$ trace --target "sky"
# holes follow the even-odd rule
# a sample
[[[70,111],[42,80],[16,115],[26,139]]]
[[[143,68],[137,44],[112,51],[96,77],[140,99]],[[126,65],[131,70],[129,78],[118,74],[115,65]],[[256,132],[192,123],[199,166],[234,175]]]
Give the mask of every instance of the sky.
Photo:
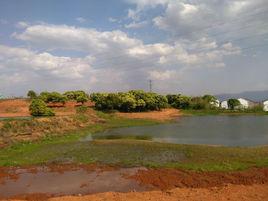
[[[135,89],[149,90],[149,80],[152,80],[153,91],[160,93],[180,93],[191,95],[230,93],[253,90],[268,90],[268,0],[105,0],[0,0],[0,94],[7,96],[18,96],[25,95],[29,89],[37,91],[51,91],[84,90],[88,92],[103,91],[107,92],[124,91]]]

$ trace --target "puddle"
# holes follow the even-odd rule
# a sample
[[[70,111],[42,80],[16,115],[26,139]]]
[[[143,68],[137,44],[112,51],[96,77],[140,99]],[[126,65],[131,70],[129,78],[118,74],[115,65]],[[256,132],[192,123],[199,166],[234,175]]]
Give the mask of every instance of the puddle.
[[[146,168],[125,168],[113,170],[88,170],[81,168],[73,170],[60,171],[54,170],[50,170],[47,168],[38,168],[33,170],[27,169],[17,169],[7,177],[0,179],[0,198],[7,198],[30,194],[44,194],[52,196],[75,195],[82,195],[105,192],[112,191],[120,192],[141,191],[145,191],[153,188],[150,186],[140,185],[135,180],[127,178],[135,174],[136,174],[138,170],[143,170]]]

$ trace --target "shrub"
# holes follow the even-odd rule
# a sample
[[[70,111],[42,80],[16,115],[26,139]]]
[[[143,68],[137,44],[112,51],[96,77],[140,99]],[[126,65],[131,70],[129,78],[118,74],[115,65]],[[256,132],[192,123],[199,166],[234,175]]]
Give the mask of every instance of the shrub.
[[[40,99],[41,99],[46,103],[61,103],[65,104],[66,100],[67,102],[67,97],[57,92],[42,92],[40,95]]]
[[[45,102],[43,100],[39,99],[33,99],[29,107],[30,112],[32,116],[54,116],[55,114],[52,109],[47,107]]]
[[[95,107],[100,110],[117,110],[127,112],[136,112],[151,110],[159,110],[168,106],[168,102],[165,96],[160,95],[153,93],[147,93],[141,90],[133,90],[128,92],[112,93],[94,93],[90,95],[90,99],[94,102],[95,102]]]
[[[228,103],[228,109],[229,107],[232,111],[233,110],[239,106],[240,106],[240,104],[239,100],[235,99],[229,99],[227,103]]]
[[[29,90],[27,94],[27,96],[31,99],[37,98],[37,93],[32,90]]]
[[[179,109],[190,109],[191,99],[190,97],[186,96],[179,96],[173,100],[175,101],[170,105],[173,107]]]
[[[79,91],[81,90],[77,91],[68,91],[63,94],[68,100],[73,100],[83,104],[89,100],[89,98],[87,94],[83,91]]]
[[[210,106],[209,100],[205,99],[204,99],[201,97],[194,97],[193,99],[192,97],[190,104],[190,108],[195,110],[208,109]]]
[[[179,98],[181,94],[168,94],[167,96],[166,94],[167,101],[168,99],[168,104],[172,105],[176,100],[177,99]]]
[[[76,111],[78,113],[85,113],[88,109],[88,107],[83,105],[78,107],[77,106]]]

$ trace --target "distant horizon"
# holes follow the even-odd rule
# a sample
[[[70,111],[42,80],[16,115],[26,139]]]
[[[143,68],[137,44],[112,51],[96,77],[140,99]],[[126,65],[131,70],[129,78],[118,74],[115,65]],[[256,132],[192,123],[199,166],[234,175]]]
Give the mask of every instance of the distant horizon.
[[[192,95],[209,94],[238,93],[245,91],[257,91],[268,90],[268,21],[268,2],[261,0],[221,0],[211,1],[203,0],[199,1],[179,0],[112,0],[108,1],[98,0],[87,1],[83,0],[72,1],[68,0],[47,1],[35,0],[2,0],[0,4],[0,94],[19,96],[26,94],[27,90],[32,88],[37,91],[63,91],[79,89],[90,91],[126,91],[132,89],[148,89],[148,80],[153,80],[153,90],[159,93],[180,93]]]

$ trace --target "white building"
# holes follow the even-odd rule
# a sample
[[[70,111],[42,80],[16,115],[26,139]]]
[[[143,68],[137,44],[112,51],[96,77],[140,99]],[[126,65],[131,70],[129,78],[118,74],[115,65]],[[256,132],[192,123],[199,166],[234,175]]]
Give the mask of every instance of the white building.
[[[212,101],[211,100],[210,105],[218,108],[219,106],[220,108],[220,101],[218,100],[214,100],[216,101]]]
[[[4,97],[0,92],[0,99],[4,99]]]
[[[240,104],[239,108],[242,109],[248,109],[249,107],[249,101],[245,99],[241,98],[240,98],[237,100],[241,103]]]
[[[228,101],[222,101],[220,105],[222,107],[220,108],[227,109],[228,109]]]
[[[267,112],[268,112],[268,100],[267,100],[263,102],[263,110]]]

